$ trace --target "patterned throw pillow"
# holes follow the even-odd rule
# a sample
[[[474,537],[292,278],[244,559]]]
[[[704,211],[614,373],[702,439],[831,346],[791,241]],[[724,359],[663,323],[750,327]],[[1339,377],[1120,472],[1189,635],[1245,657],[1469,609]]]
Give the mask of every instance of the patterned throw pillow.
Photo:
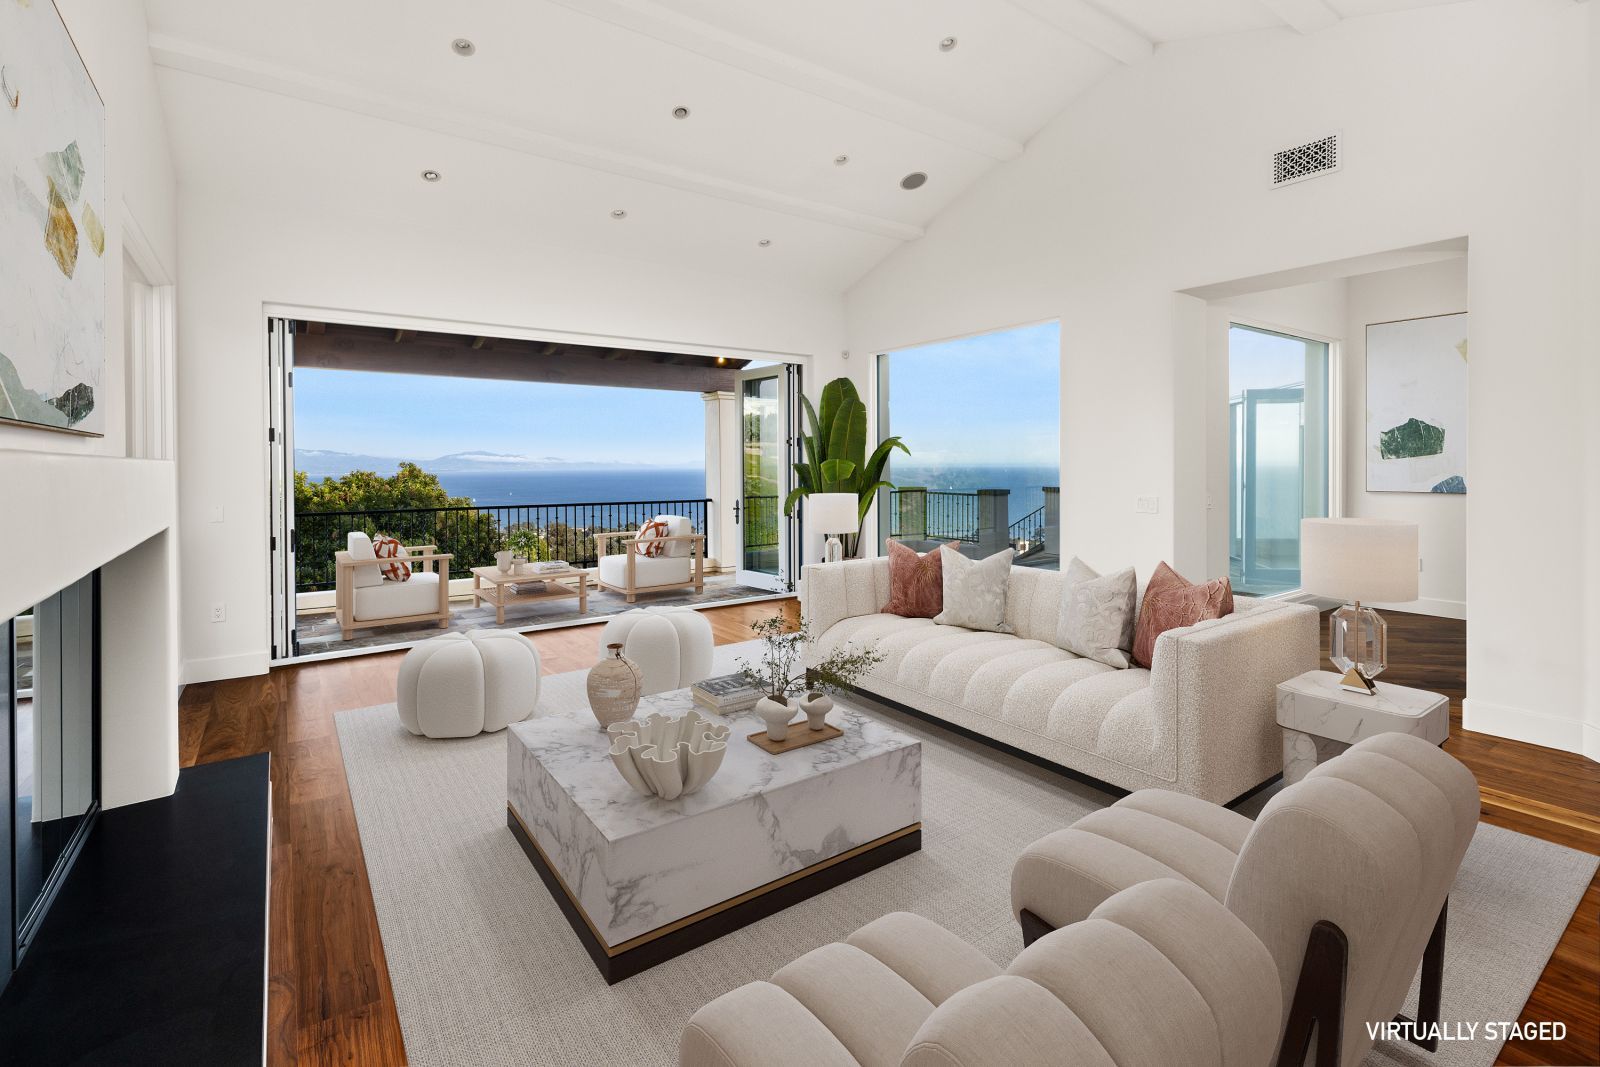
[[[890,599],[883,609],[884,613],[909,618],[935,618],[943,608],[943,570],[940,550],[935,550],[922,554],[892,539],[888,541],[891,591]],[[948,547],[955,548],[959,542],[954,542]]]
[[[1057,628],[1057,645],[1063,649],[1119,669],[1129,668],[1136,616],[1136,581],[1134,569],[1130,567],[1103,577],[1075,556],[1067,569]]]
[[[1230,579],[1223,577],[1198,586],[1179,575],[1163,561],[1150,580],[1139,615],[1133,649],[1133,660],[1138,667],[1151,667],[1157,638],[1166,630],[1191,626],[1203,620],[1222,618],[1233,613],[1234,605]]]
[[[637,542],[633,547],[638,555],[649,558],[657,558],[663,556],[668,545],[659,539],[669,536],[669,526],[665,521],[652,520],[644,523],[636,535]]]
[[[373,549],[377,558],[394,560],[403,559],[406,555],[403,545],[396,539],[382,535],[378,535],[373,538]],[[379,568],[385,579],[400,582],[408,581],[411,576],[411,568],[407,562],[382,563]]]
[[[1011,633],[1014,629],[1005,622],[1007,591],[1014,550],[1008,548],[982,560],[972,561],[948,545],[939,549],[942,559],[942,611],[933,619],[935,623],[991,632]]]

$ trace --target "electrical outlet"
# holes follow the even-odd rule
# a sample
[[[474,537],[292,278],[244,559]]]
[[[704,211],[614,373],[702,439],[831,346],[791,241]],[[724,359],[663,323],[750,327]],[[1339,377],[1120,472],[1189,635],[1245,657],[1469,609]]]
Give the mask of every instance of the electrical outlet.
[[[1135,511],[1141,514],[1157,514],[1159,511],[1159,498],[1155,496],[1142,496],[1136,498]]]
[[[224,508],[220,505],[213,505],[210,510],[209,517],[209,521],[214,524],[220,524],[224,522]]]
[[[210,622],[215,623],[225,622],[226,614],[225,604],[219,602],[212,605],[210,611]]]

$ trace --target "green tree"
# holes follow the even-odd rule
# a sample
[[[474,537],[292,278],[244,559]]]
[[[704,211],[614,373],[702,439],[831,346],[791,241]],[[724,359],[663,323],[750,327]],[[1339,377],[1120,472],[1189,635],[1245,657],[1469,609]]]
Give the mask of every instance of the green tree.
[[[385,477],[370,471],[355,471],[313,482],[303,470],[295,473],[297,587],[303,590],[333,587],[335,552],[344,549],[348,532],[360,530],[371,536],[388,535],[408,545],[435,544],[441,552],[454,554],[450,572],[459,578],[467,575],[471,567],[491,564],[505,537],[493,513],[474,509],[471,498],[450,496],[435,475],[411,463],[401,463],[395,475]]]

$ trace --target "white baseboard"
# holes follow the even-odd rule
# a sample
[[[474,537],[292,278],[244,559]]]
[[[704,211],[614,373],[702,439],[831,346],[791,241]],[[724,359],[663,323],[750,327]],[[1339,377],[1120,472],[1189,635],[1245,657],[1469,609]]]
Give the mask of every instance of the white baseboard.
[[[266,674],[269,668],[269,658],[265,652],[183,661],[181,676],[183,685]]]
[[[1582,722],[1521,708],[1487,702],[1477,698],[1467,697],[1462,704],[1462,724],[1464,729],[1494,735],[1545,747],[1593,756],[1593,746],[1600,741],[1600,732]]]

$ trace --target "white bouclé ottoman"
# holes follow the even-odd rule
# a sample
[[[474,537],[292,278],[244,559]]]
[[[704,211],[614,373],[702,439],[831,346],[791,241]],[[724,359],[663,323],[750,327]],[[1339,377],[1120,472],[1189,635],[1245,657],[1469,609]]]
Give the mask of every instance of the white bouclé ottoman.
[[[439,635],[414,647],[405,656],[397,678],[397,702],[400,721],[411,733],[436,738],[464,737],[501,730],[530,716],[537,704],[541,661],[533,644],[515,632],[488,630]]]
[[[710,624],[698,611],[682,608],[653,607],[628,611],[611,619],[604,627],[599,639],[599,651],[603,655],[607,644],[622,643],[624,656],[636,665],[642,676],[642,696],[687,687],[708,677],[711,671],[713,642]]]

